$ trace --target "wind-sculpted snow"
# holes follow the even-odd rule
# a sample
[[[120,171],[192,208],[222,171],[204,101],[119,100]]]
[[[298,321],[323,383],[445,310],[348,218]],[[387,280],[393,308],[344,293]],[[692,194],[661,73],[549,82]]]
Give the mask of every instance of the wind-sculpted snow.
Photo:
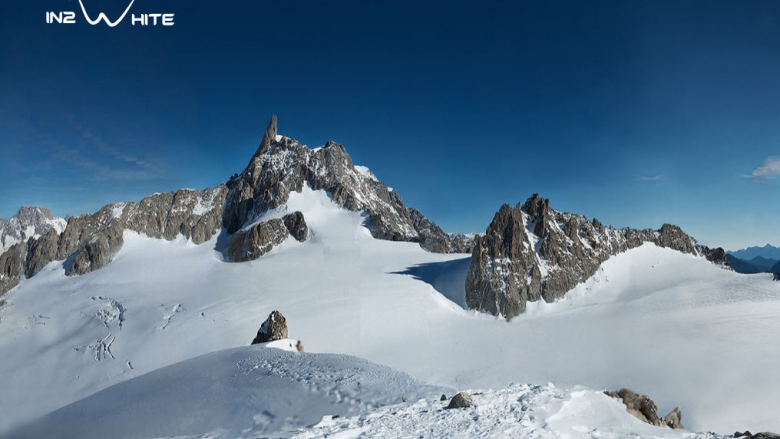
[[[415,400],[452,391],[447,388],[422,384],[407,375],[356,357],[330,354],[304,354],[256,345],[211,353],[154,371],[106,389],[51,413],[11,433],[14,438],[104,439],[178,437],[193,436],[219,438],[257,437],[271,434],[289,436],[299,428],[317,423],[325,416],[351,417],[382,406],[400,403],[403,396]],[[107,348],[102,352],[111,354]]]
[[[569,291],[596,273],[600,265],[610,257],[648,242],[685,253],[704,257],[710,261],[728,268],[725,252],[721,249],[711,249],[700,245],[677,226],[665,224],[658,230],[617,229],[606,227],[595,219],[591,221],[581,215],[555,211],[550,207],[549,200],[534,194],[521,206],[503,205],[483,235],[476,238],[469,272],[466,283],[466,298],[468,307],[511,318],[523,312],[527,303],[542,300],[553,302],[561,298]]]

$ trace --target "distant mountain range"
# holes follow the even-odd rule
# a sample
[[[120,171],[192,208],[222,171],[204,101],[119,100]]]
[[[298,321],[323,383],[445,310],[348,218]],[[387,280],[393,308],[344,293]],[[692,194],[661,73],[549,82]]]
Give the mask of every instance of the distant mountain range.
[[[748,261],[738,258],[730,254],[726,256],[732,267],[736,272],[744,274],[749,274],[770,272],[778,262],[777,260],[763,258],[758,256]]]
[[[780,248],[768,244],[763,247],[755,246],[740,250],[727,252],[727,258],[736,272],[745,274],[764,273],[780,273]]]
[[[767,244],[763,247],[755,246],[740,250],[726,252],[729,254],[745,261],[749,261],[757,257],[761,257],[767,259],[780,260],[780,248]]]

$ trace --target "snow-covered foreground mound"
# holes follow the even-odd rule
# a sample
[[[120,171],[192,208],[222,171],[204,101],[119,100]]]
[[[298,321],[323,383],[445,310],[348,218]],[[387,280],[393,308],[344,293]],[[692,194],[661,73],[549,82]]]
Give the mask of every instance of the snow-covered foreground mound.
[[[717,432],[780,430],[777,397],[780,392],[780,347],[775,339],[780,330],[780,286],[763,275],[741,275],[718,268],[702,259],[647,244],[608,260],[601,271],[556,305],[538,304],[510,322],[461,308],[464,292],[457,287],[468,266],[466,255],[427,254],[417,244],[380,241],[371,237],[360,214],[337,209],[324,193],[307,190],[290,198],[290,209],[303,211],[312,234],[306,243],[289,240],[258,260],[239,264],[223,263],[217,240],[198,246],[183,240],[165,242],[127,233],[122,250],[108,267],[80,277],[65,278],[62,263],[55,262],[5,296],[10,304],[0,309],[0,376],[3,380],[0,402],[0,431],[38,417],[117,383],[172,364],[223,349],[248,345],[268,313],[276,308],[286,316],[291,336],[302,340],[307,351],[351,354],[403,371],[424,382],[456,388],[504,388],[513,383],[554,383],[562,389],[582,385],[595,390],[625,387],[651,396],[664,414],[679,404],[683,412],[683,423],[688,429]]]
[[[329,354],[302,354],[257,345],[215,352],[160,369],[111,387],[56,411],[10,434],[13,438],[67,438],[90,439],[150,438],[171,436],[250,437],[276,432],[290,432],[298,428],[315,424],[325,416],[345,416],[356,415],[379,406],[400,403],[403,395],[414,400],[439,394],[450,389],[423,385],[407,375],[355,357]]]
[[[333,437],[344,438],[461,438],[494,437],[557,438],[629,437],[708,438],[712,435],[688,433],[645,424],[627,413],[623,404],[599,392],[580,388],[569,391],[557,389],[551,384],[544,386],[515,385],[500,391],[473,392],[474,407],[447,410],[448,400],[440,401],[439,394],[452,394],[451,389],[424,385],[403,373],[351,356],[327,354],[302,354],[258,346],[251,346],[215,352],[160,369],[113,386],[56,411],[8,434],[15,439],[51,437],[87,439],[120,438],[249,438],[264,437],[305,439]],[[408,397],[408,404],[401,401],[402,395]]]

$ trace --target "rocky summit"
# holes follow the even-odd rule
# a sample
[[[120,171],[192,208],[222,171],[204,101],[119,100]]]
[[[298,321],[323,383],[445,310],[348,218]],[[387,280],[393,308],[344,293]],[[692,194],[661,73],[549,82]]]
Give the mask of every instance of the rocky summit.
[[[62,218],[55,218],[48,209],[35,206],[31,207],[25,206],[20,208],[17,214],[7,220],[0,219],[0,252],[7,250],[16,243],[23,242],[30,238],[36,238],[47,233],[50,229],[54,229],[61,233],[64,228],[66,221]]]
[[[562,297],[570,290],[596,273],[601,263],[610,257],[648,242],[682,252],[704,257],[713,262],[730,268],[722,248],[712,249],[700,245],[677,226],[665,224],[658,230],[616,229],[602,225],[595,217],[591,222],[582,215],[556,211],[550,207],[550,201],[534,193],[522,206],[518,204],[514,208],[504,204],[496,214],[484,234],[475,237],[472,259],[466,281],[466,302],[469,307],[510,318],[524,312],[527,302],[542,300],[552,302]]]
[[[247,247],[246,233],[248,225],[256,229],[262,223],[264,214],[273,210],[283,210],[292,191],[301,192],[305,184],[314,190],[325,190],[337,205],[349,210],[364,212],[368,215],[367,225],[374,238],[395,241],[418,242],[426,250],[439,253],[448,253],[460,251],[470,246],[470,242],[453,238],[415,209],[407,208],[399,195],[380,181],[366,168],[354,166],[351,158],[343,145],[330,141],[320,148],[311,149],[291,138],[277,135],[278,122],[275,115],[268,126],[258,148],[246,168],[227,183],[229,190],[226,198],[223,224],[229,234],[233,234],[230,246],[238,251],[228,256],[235,261],[253,259],[263,254],[279,241],[280,234],[286,238],[284,228],[270,224],[264,228],[277,231],[267,234],[267,240],[256,240],[251,243],[254,247]],[[305,219],[300,212],[296,214],[305,225]]]
[[[425,250],[438,253],[471,252],[472,240],[468,235],[449,235],[418,211],[407,207],[399,195],[376,178],[367,168],[355,166],[343,145],[333,142],[312,150],[291,138],[277,135],[278,118],[273,116],[254,155],[245,169],[224,184],[203,190],[183,189],[173,192],[155,194],[137,202],[107,204],[96,213],[63,219],[53,218],[48,210],[40,208],[22,208],[16,216],[8,220],[0,220],[0,241],[3,247],[0,256],[0,296],[17,285],[21,279],[33,277],[52,261],[63,261],[67,276],[82,275],[109,265],[124,243],[123,232],[132,231],[153,238],[169,240],[182,236],[197,244],[207,242],[224,228],[230,239],[224,258],[229,261],[239,262],[257,259],[290,237],[302,242],[308,238],[309,230],[302,212],[286,212],[286,204],[292,191],[301,192],[305,184],[314,190],[325,190],[337,205],[346,209],[367,213],[367,226],[375,238],[396,241],[418,242]],[[275,209],[274,215],[264,215]]]

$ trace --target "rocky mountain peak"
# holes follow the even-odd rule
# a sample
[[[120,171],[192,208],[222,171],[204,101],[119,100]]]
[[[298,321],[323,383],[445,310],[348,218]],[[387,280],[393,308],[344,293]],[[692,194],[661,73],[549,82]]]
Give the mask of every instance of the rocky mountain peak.
[[[53,228],[60,232],[64,229],[66,221],[65,219],[53,217],[49,209],[36,206],[25,206],[20,208],[16,214],[7,220],[0,219],[0,253],[6,250],[16,243],[23,242],[30,238],[36,238],[47,233]]]
[[[276,143],[276,137],[278,133],[277,120],[277,116],[274,114],[271,119],[262,138],[261,142],[255,155],[256,156],[266,153],[269,149],[272,144]]]
[[[247,240],[243,235],[249,227],[256,228],[266,212],[284,207],[292,191],[301,192],[305,184],[313,190],[325,190],[335,204],[348,210],[365,212],[368,216],[367,225],[375,238],[396,241],[418,242],[427,250],[437,252],[451,252],[465,247],[461,240],[456,244],[451,237],[417,211],[406,207],[400,196],[389,188],[365,168],[356,168],[345,147],[337,142],[329,141],[322,147],[311,149],[288,137],[283,137],[277,141],[277,118],[273,117],[258,150],[244,170],[229,181],[223,220],[223,225],[234,240],[255,245],[256,240]],[[233,260],[242,260],[249,255],[253,258],[264,253],[258,249],[246,247],[237,243],[234,247],[236,253],[227,257]],[[273,227],[283,235],[276,235],[275,241],[285,237],[283,228]]]
[[[499,210],[484,234],[475,238],[471,264],[466,282],[466,303],[470,307],[510,318],[524,311],[527,302],[542,299],[549,302],[559,299],[578,284],[585,281],[596,272],[602,262],[614,255],[650,242],[658,246],[703,257],[712,262],[729,268],[723,249],[712,249],[700,245],[677,226],[665,224],[658,230],[613,229],[594,219],[590,221],[582,215],[556,211],[551,208],[549,200],[534,193],[522,206],[513,208],[505,203]]]
[[[520,257],[524,244],[528,242],[528,238],[526,233],[525,222],[519,204],[512,209],[508,204],[504,204],[495,215],[491,224],[489,227],[498,232],[501,238],[491,241],[494,248],[494,253],[501,257],[516,258]]]
[[[24,224],[41,224],[53,219],[53,217],[49,209],[36,206],[22,206],[13,218],[15,218]]]
[[[544,236],[549,232],[548,223],[552,218],[550,204],[550,200],[542,197],[535,193],[525,201],[521,209],[524,212],[534,221],[534,233],[538,236]]]

